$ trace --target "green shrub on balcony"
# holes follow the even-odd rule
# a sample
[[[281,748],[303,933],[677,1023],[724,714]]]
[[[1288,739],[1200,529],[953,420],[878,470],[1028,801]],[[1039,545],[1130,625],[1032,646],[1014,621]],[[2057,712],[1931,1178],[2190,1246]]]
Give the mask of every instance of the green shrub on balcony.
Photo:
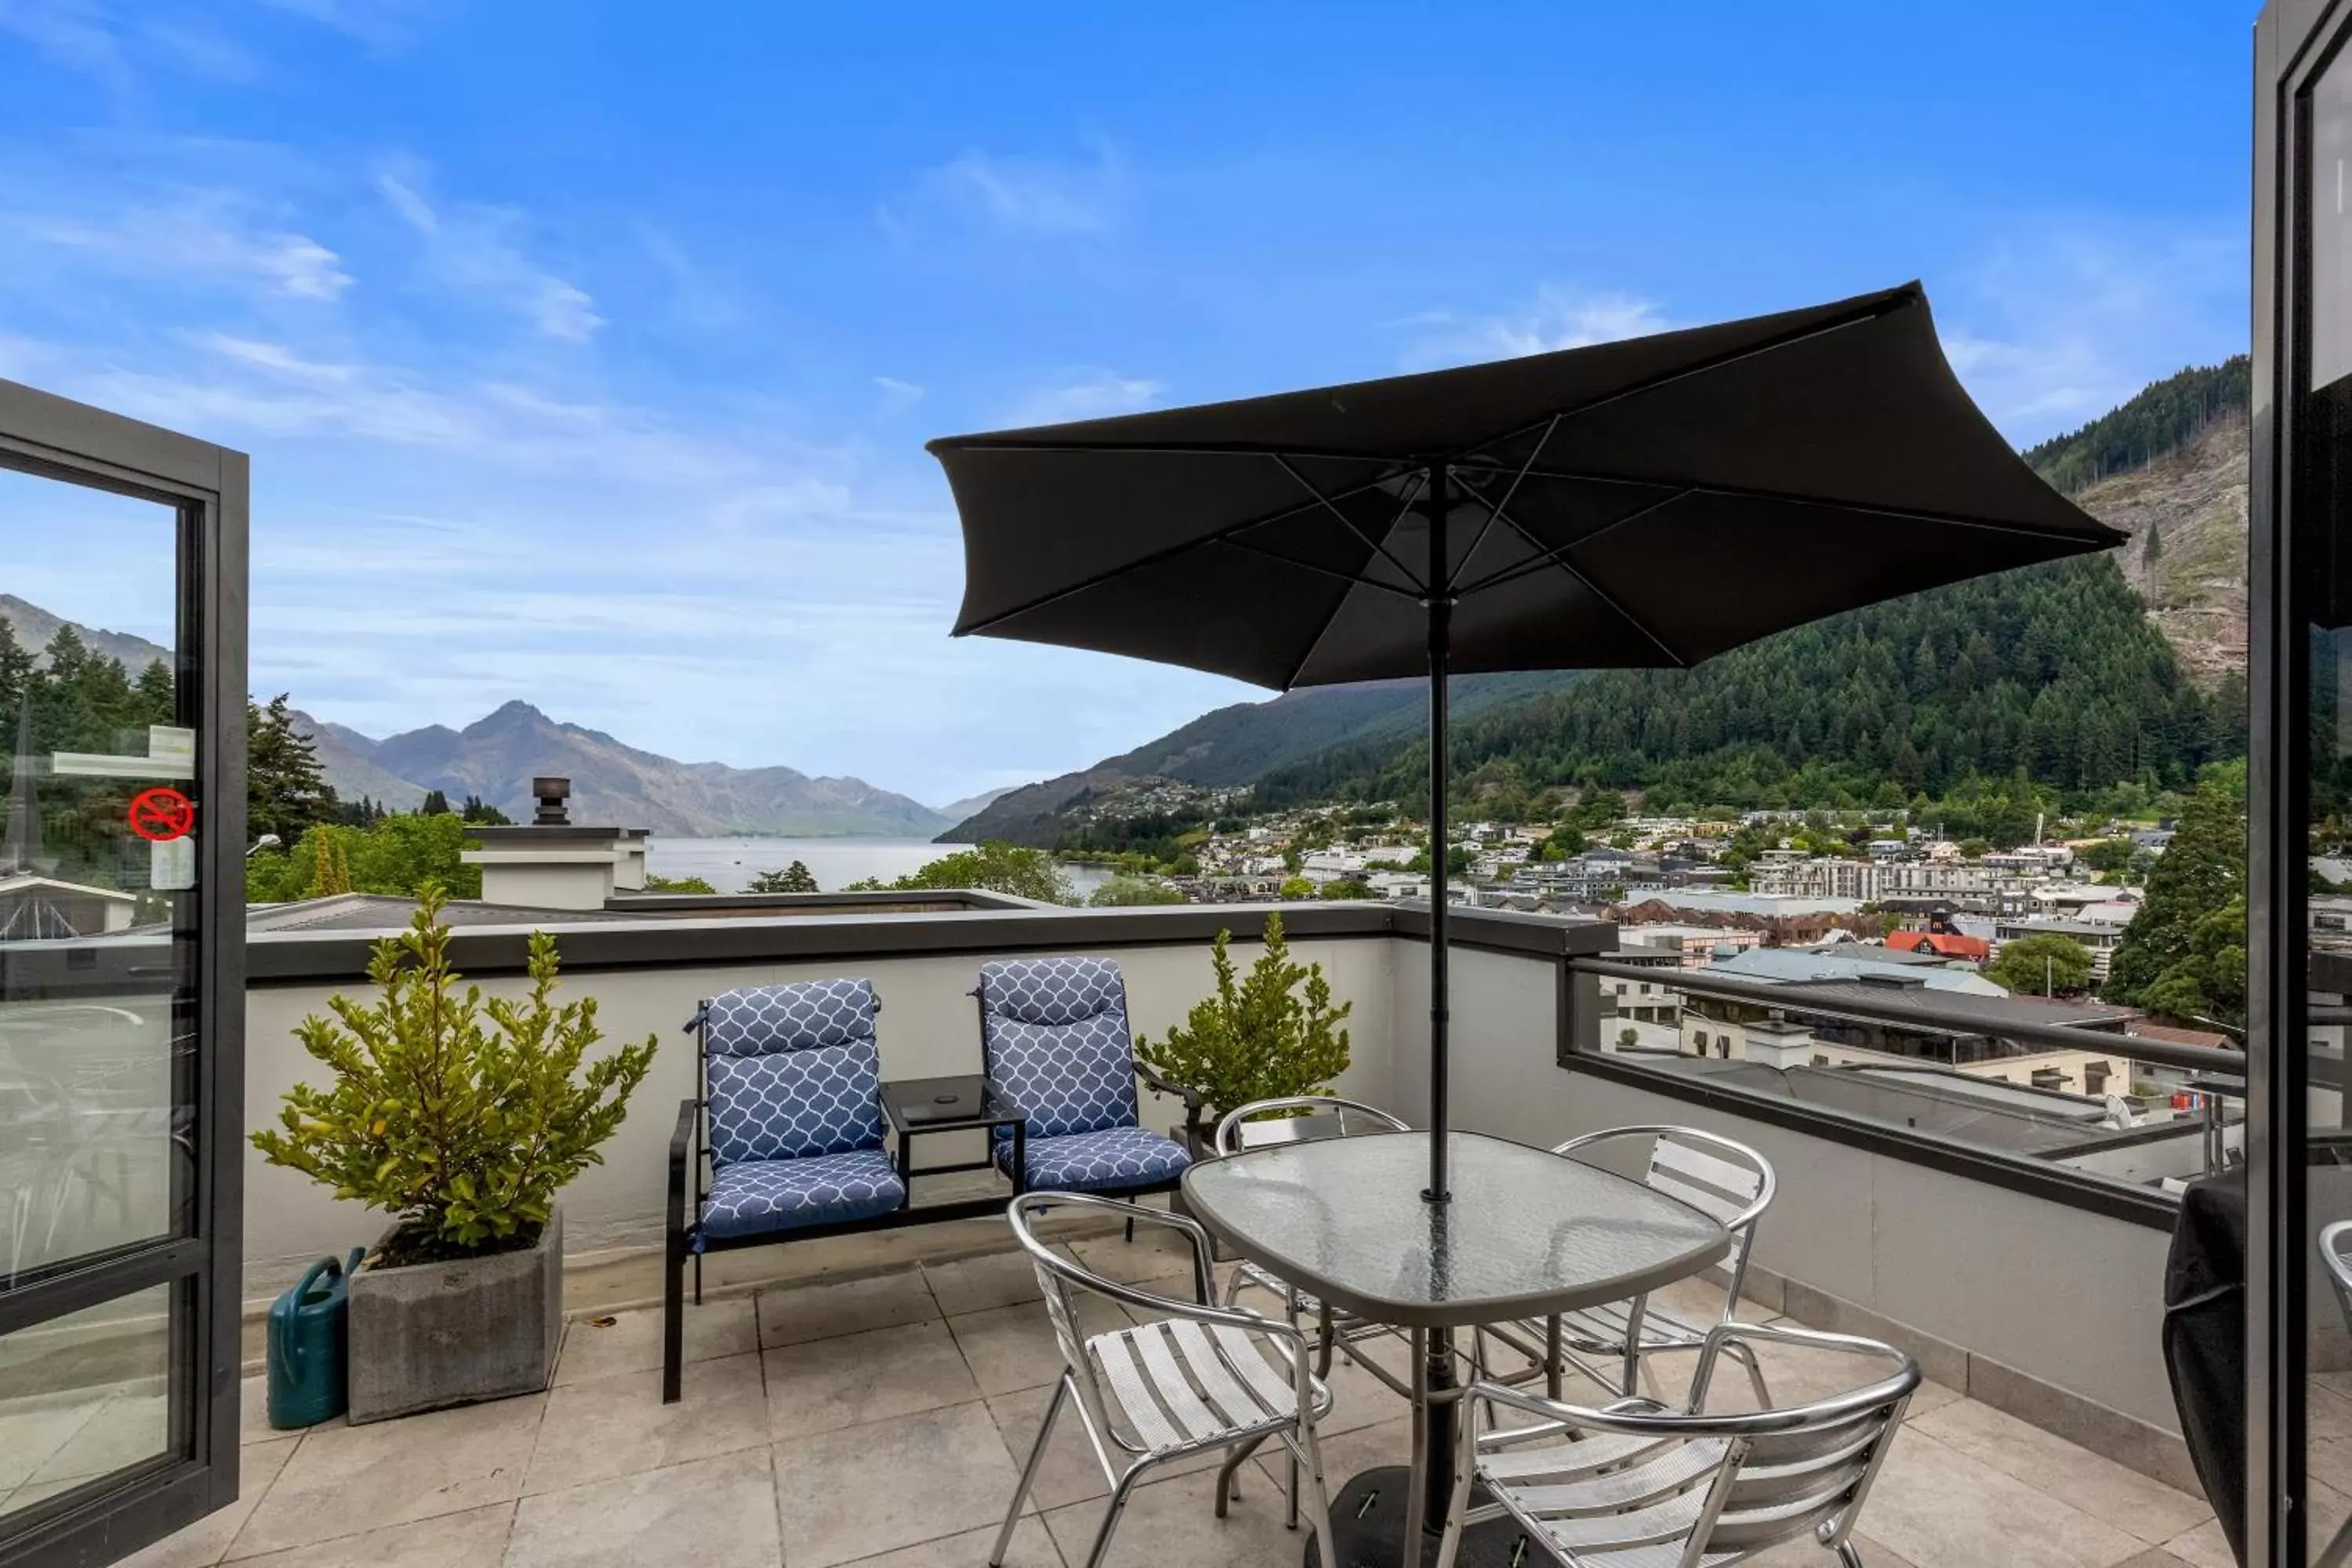
[[[444,892],[427,887],[407,932],[377,942],[368,971],[379,997],[368,1005],[338,994],[330,1001],[336,1021],[308,1016],[294,1032],[305,1049],[334,1074],[325,1089],[299,1083],[287,1091],[278,1127],[254,1132],[252,1142],[270,1163],[303,1172],[347,1198],[394,1215],[398,1226],[385,1261],[415,1262],[529,1246],[549,1220],[556,1193],[589,1165],[603,1163],[599,1147],[621,1126],[629,1096],[645,1079],[656,1048],[654,1036],[590,1061],[589,1052],[601,1039],[593,997],[556,1005],[558,953],[552,936],[534,931],[530,940],[530,994],[523,1001],[485,997],[449,966]]]
[[[1352,1002],[1334,1004],[1321,965],[1292,963],[1280,916],[1269,911],[1265,925],[1264,950],[1245,978],[1239,977],[1229,952],[1231,931],[1220,930],[1212,945],[1217,993],[1193,1005],[1184,1024],[1171,1028],[1158,1043],[1139,1033],[1136,1042],[1139,1057],[1169,1081],[1199,1089],[1211,1119],[1255,1100],[1326,1091],[1350,1063],[1349,1035],[1340,1025],[1351,1013]]]

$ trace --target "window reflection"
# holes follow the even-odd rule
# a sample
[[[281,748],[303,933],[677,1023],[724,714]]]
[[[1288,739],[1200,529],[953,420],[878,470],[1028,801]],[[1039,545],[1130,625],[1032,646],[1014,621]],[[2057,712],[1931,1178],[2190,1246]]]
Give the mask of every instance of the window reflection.
[[[0,535],[10,542],[0,575],[0,1290],[72,1259],[184,1230],[193,1193],[188,1086],[192,1083],[195,752],[177,617],[177,516],[166,507],[0,469]]]

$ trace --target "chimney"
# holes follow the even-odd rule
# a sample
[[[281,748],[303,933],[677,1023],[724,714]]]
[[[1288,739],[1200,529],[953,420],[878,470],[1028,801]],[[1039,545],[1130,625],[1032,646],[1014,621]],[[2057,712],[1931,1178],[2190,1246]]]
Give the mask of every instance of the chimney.
[[[530,783],[536,807],[530,823],[524,826],[469,826],[465,833],[469,844],[461,859],[483,870],[483,902],[540,909],[603,910],[616,893],[641,891],[645,885],[646,829],[572,825],[567,805],[572,781],[563,776],[536,776]]]

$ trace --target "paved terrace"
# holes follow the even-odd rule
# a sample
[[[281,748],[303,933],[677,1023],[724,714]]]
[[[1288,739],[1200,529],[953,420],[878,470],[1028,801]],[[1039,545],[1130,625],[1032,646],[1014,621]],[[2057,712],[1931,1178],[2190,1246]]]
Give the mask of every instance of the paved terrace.
[[[1026,1259],[1004,1252],[710,1299],[688,1312],[683,1403],[659,1403],[659,1311],[628,1310],[572,1320],[550,1393],[366,1426],[278,1433],[267,1426],[261,1379],[247,1380],[240,1501],[131,1560],[139,1568],[235,1563],[306,1568],[582,1568],[664,1563],[688,1568],[981,1568],[1060,1363]],[[2208,1508],[2191,1497],[1932,1382],[1923,1388],[1864,1517],[1862,1549],[1871,1568],[2229,1568],[2229,1553]],[[1300,1562],[1302,1537],[1284,1530],[1280,1456],[1264,1454],[1242,1473],[1243,1493],[1223,1522],[1213,1512],[1213,1460],[1204,1459],[1139,1489],[1111,1554],[1120,1568],[1286,1568]],[[1060,1568],[1083,1560],[1107,1492],[1076,1425],[1066,1416],[1015,1540],[1011,1568]],[[1332,1483],[1374,1463],[1405,1463],[1409,1428],[1403,1401],[1341,1361],[1325,1450]],[[1111,1235],[1063,1243],[1095,1270],[1182,1294],[1188,1264],[1176,1239]],[[1807,1352],[1764,1348],[1775,1398],[1801,1400],[1833,1391]],[[1722,1304],[1715,1287],[1692,1280],[1662,1294],[1680,1312],[1712,1315]],[[2352,1401],[2326,1389],[2314,1420],[2352,1432]],[[1827,1565],[1829,1556],[1801,1541],[1759,1562]],[[1725,1409],[1748,1398],[1743,1377],[1718,1380]],[[2321,1523],[2332,1530],[2346,1504],[2330,1493]],[[1125,1322],[1104,1302],[1102,1330]],[[1398,1363],[1401,1345],[1372,1350]]]

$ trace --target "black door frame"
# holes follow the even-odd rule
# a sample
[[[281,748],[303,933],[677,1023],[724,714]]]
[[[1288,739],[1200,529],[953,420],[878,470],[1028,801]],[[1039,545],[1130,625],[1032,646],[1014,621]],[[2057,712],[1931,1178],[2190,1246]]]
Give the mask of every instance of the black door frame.
[[[241,1315],[244,1042],[244,899],[248,462],[246,455],[0,379],[0,467],[162,503],[175,510],[180,628],[175,653],[196,658],[199,693],[196,1003],[192,1023],[196,1043],[184,1092],[194,1113],[194,1188],[185,1234],[76,1259],[0,1293],[0,1335],[156,1286],[175,1287],[170,1456],[0,1518],[0,1567],[90,1568],[114,1561],[235,1500],[237,1491]],[[97,943],[98,969],[77,969],[75,982],[104,984],[109,972],[133,980],[145,943],[128,943],[115,952]]]

